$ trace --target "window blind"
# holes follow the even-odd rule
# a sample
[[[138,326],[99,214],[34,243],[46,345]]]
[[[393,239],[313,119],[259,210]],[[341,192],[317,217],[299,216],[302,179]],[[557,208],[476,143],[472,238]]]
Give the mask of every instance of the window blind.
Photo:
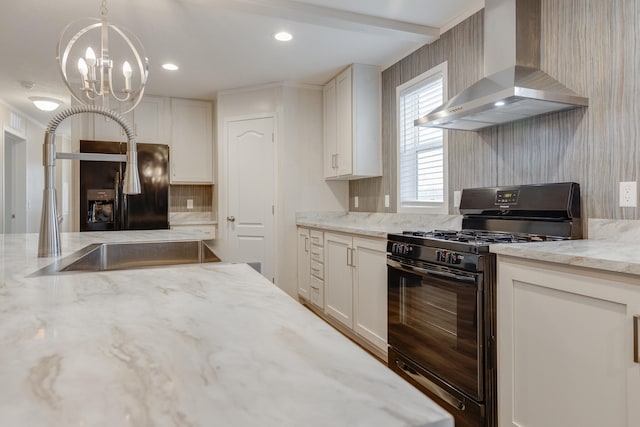
[[[402,91],[399,95],[399,167],[398,171],[399,179],[399,194],[401,207],[413,207],[426,206],[444,203],[444,161],[443,130],[435,128],[414,127],[414,120],[432,111],[443,103],[444,83],[443,76],[441,72],[428,76],[423,80]]]

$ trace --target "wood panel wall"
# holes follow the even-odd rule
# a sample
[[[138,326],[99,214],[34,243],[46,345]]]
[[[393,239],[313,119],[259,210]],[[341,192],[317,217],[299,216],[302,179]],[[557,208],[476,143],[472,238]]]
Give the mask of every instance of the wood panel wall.
[[[448,169],[450,213],[456,213],[453,207],[453,192],[468,187],[571,181],[580,182],[583,202],[583,218],[640,219],[638,208],[618,208],[618,182],[623,181],[636,181],[640,175],[640,0],[542,0],[542,69],[578,93],[589,98],[590,107],[521,121],[478,132],[448,131]],[[396,87],[444,61],[448,61],[449,96],[454,95],[483,76],[483,14],[482,10],[444,34],[434,43],[426,45],[382,72],[382,104],[383,177],[350,182],[350,211],[396,212]],[[384,194],[390,194],[390,208],[384,208]],[[359,209],[354,208],[352,198],[359,195]]]

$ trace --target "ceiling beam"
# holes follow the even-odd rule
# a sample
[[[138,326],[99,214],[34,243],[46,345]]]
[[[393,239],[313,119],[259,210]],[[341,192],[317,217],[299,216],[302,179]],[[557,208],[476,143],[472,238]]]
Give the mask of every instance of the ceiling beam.
[[[438,28],[341,10],[308,4],[290,0],[216,0],[217,4],[224,8],[241,12],[283,19],[350,31],[360,32],[388,37],[392,37],[408,41],[424,43],[431,43],[439,38],[441,32]]]

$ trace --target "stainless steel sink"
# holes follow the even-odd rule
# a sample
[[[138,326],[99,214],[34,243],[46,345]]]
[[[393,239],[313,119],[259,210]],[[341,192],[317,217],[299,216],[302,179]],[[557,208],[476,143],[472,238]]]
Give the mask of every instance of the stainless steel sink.
[[[148,242],[91,244],[70,255],[30,275],[35,276],[84,271],[89,272],[104,271],[186,264],[214,262],[221,262],[210,247],[213,241],[209,240],[195,240],[191,241],[160,241]]]

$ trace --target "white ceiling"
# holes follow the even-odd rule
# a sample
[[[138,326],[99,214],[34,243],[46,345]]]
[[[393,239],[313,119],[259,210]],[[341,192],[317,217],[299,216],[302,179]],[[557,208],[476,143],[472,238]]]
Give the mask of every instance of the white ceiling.
[[[130,30],[141,39],[150,62],[149,80],[146,94],[203,99],[214,99],[218,91],[282,81],[322,84],[350,63],[376,64],[385,68],[426,43],[432,42],[443,32],[482,8],[485,0],[165,0],[110,0],[107,4],[109,21]],[[60,76],[56,59],[56,44],[60,33],[67,24],[79,18],[100,16],[100,0],[22,0],[4,3],[0,21],[0,99],[45,125],[55,113],[39,113],[28,100],[29,95],[55,97],[69,104],[69,94]],[[294,40],[285,44],[274,41],[272,34],[285,29],[293,34]],[[180,65],[180,71],[170,73],[159,66],[168,60]],[[23,88],[21,81],[35,82],[33,89]]]

